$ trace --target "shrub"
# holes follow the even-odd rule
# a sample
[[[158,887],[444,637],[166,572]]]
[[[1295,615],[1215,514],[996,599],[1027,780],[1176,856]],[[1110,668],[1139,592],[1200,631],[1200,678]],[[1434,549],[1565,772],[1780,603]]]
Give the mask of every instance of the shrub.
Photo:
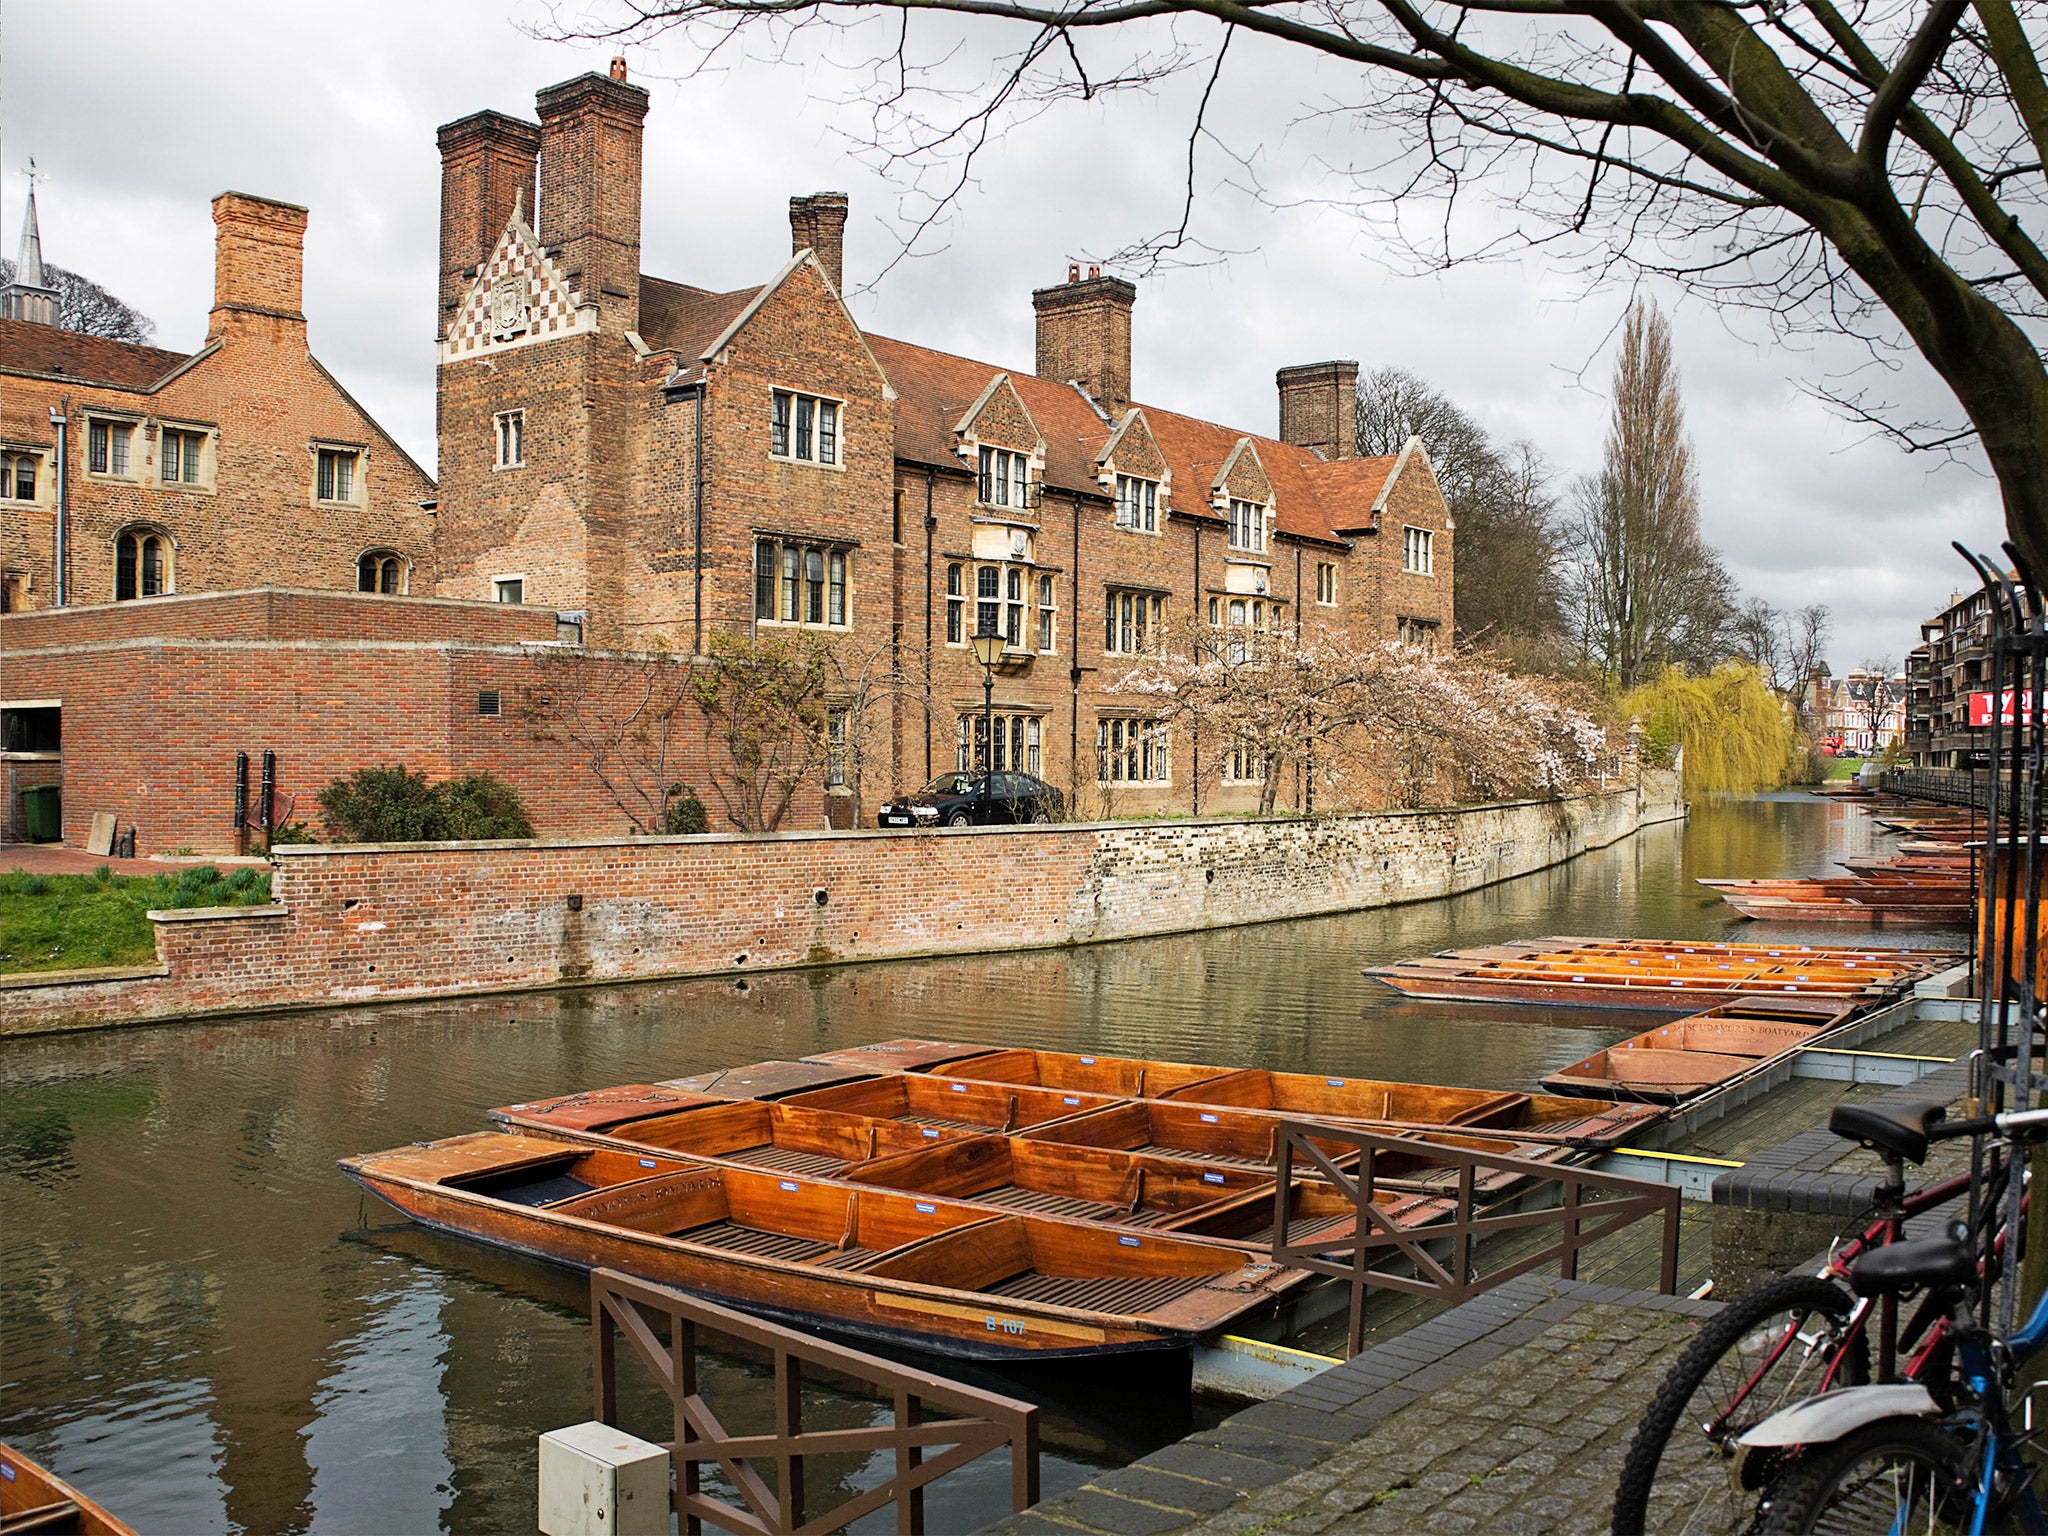
[[[500,840],[533,838],[534,831],[516,790],[487,773],[472,773],[434,786],[440,817],[438,837],[447,840]]]
[[[304,821],[290,820],[272,829],[269,840],[270,846],[312,844],[318,841]]]
[[[423,773],[410,773],[402,766],[360,769],[347,778],[334,780],[317,796],[327,827],[343,843],[420,842],[438,840],[439,800]]]
[[[670,787],[668,799],[664,807],[661,831],[668,835],[694,835],[708,833],[708,814],[702,802],[685,785],[677,784]]]
[[[424,773],[411,773],[400,766],[360,769],[348,778],[332,781],[318,796],[327,827],[342,842],[380,843],[518,839],[535,835],[516,790],[486,773],[475,773],[429,786]]]

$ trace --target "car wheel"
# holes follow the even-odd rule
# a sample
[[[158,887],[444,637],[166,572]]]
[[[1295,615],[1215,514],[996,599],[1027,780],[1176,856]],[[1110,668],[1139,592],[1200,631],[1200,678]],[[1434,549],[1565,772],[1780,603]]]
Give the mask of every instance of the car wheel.
[[[1031,824],[1038,825],[1047,825],[1051,823],[1052,818],[1043,808],[1034,811],[1030,817]]]
[[[972,824],[972,818],[966,810],[956,810],[947,817],[947,825],[957,827],[964,827]]]

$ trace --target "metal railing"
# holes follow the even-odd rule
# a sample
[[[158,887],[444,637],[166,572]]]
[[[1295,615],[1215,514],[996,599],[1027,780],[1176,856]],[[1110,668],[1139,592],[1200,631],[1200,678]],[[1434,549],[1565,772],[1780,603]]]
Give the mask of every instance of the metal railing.
[[[1375,1286],[1460,1303],[1520,1275],[1557,1261],[1561,1278],[1575,1279],[1580,1250],[1648,1216],[1663,1218],[1659,1290],[1672,1295],[1677,1284],[1680,1190],[1670,1185],[1329,1124],[1285,1121],[1278,1127],[1273,1261],[1350,1282],[1347,1358],[1362,1349],[1366,1292]],[[1408,1167],[1419,1152],[1454,1172],[1455,1207],[1444,1221],[1405,1227],[1397,1225],[1374,1203],[1376,1157],[1383,1152],[1398,1155]],[[1310,1177],[1333,1187],[1352,1202],[1355,1223],[1348,1235],[1290,1240],[1285,1214],[1292,1209],[1297,1154]],[[1556,1242],[1481,1274],[1474,1268],[1475,1246],[1486,1239],[1550,1224],[1560,1228]],[[1480,1176],[1502,1173],[1528,1181],[1511,1209],[1481,1208]],[[1358,1164],[1347,1172],[1318,1143],[1357,1148]],[[1559,1185],[1558,1205],[1531,1209],[1529,1201],[1547,1194],[1545,1185]],[[1373,1267],[1378,1260],[1406,1259],[1413,1274]],[[1447,1261],[1433,1254],[1449,1245]]]
[[[1013,1508],[1020,1512],[1039,1500],[1038,1409],[1030,1404],[952,1382],[767,1322],[667,1287],[599,1268],[591,1275],[594,1417],[609,1426],[618,1424],[616,1338],[622,1335],[674,1404],[674,1441],[664,1443],[675,1469],[671,1504],[688,1536],[699,1536],[704,1524],[757,1536],[794,1536],[833,1530],[894,1501],[899,1536],[922,1536],[925,1486],[987,1453],[1009,1446]],[[774,1428],[769,1434],[737,1435],[727,1430],[699,1390],[699,1329],[767,1349],[773,1360]],[[891,1422],[863,1428],[805,1431],[802,1427],[802,1384],[806,1364],[864,1382],[894,1399]],[[894,1472],[886,1482],[814,1515],[806,1510],[805,1460],[809,1455],[871,1455],[878,1451],[893,1453]],[[713,1496],[701,1484],[705,1466],[717,1467],[745,1501],[745,1508]],[[648,1313],[668,1319],[666,1344],[649,1323]],[[927,1420],[927,1404],[961,1416]],[[774,1466],[774,1486],[761,1474],[764,1463]]]

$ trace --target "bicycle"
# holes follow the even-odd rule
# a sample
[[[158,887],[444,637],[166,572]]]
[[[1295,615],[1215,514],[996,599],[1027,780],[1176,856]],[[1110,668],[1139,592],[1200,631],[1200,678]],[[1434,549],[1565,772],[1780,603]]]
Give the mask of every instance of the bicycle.
[[[2029,1436],[2014,1431],[2008,1401],[2019,1367],[2048,1347],[2048,1295],[2044,1295],[2022,1327],[2003,1340],[1979,1319],[1973,1301],[1979,1280],[1996,1265],[1981,1262],[1966,1225],[1946,1237],[1900,1242],[1867,1254],[1853,1267],[1849,1279],[1859,1297],[1896,1299],[1920,1289],[1945,1311],[1953,1347],[1952,1369],[1917,1381],[1842,1389],[1810,1398],[1755,1426],[1740,1437],[1741,1449],[1782,1458],[1762,1509],[1761,1536],[1809,1536],[1816,1531],[2021,1531],[2048,1534],[2048,1522],[2019,1451]],[[2048,1108],[1955,1123],[1953,1135],[2003,1134],[2010,1141],[2006,1166],[2023,1156],[2023,1143],[2048,1132]]]
[[[1924,1163],[1931,1142],[1970,1134],[1962,1123],[1940,1124],[1945,1105],[1838,1105],[1829,1118],[1830,1130],[1877,1152],[1886,1170],[1873,1195],[1874,1219],[1864,1232],[1834,1246],[1820,1273],[1779,1277],[1745,1292],[1714,1317],[1673,1363],[1632,1440],[1617,1487],[1612,1526],[1615,1536],[1757,1529],[1756,1499],[1777,1471],[1782,1455],[1741,1451],[1739,1437],[1788,1405],[1817,1393],[1869,1380],[1872,1311],[1876,1311],[1877,1380],[1939,1376],[1951,1343],[1948,1313],[1928,1298],[1900,1328],[1896,1295],[1864,1298],[1846,1292],[1842,1284],[1865,1255],[1903,1242],[1905,1222],[1962,1197],[1972,1182],[1966,1173],[1908,1192],[1903,1165]],[[1979,1202],[1979,1224],[1995,1218],[2005,1172],[2001,1163],[1990,1170],[1989,1197]],[[1696,1426],[1696,1434],[1678,1434],[1681,1425]]]

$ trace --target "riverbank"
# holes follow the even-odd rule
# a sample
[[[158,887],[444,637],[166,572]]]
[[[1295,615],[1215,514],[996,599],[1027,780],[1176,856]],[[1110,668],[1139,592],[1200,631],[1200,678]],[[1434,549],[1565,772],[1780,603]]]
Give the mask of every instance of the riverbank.
[[[1685,814],[1674,774],[1649,772],[1641,785],[1578,797],[1374,815],[1088,824],[907,833],[849,832],[736,837],[278,848],[272,905],[154,912],[157,963],[123,969],[0,977],[0,1034],[18,1035],[268,1011],[739,973],[907,957],[1073,946],[1390,906],[1454,895],[1551,867]]]

